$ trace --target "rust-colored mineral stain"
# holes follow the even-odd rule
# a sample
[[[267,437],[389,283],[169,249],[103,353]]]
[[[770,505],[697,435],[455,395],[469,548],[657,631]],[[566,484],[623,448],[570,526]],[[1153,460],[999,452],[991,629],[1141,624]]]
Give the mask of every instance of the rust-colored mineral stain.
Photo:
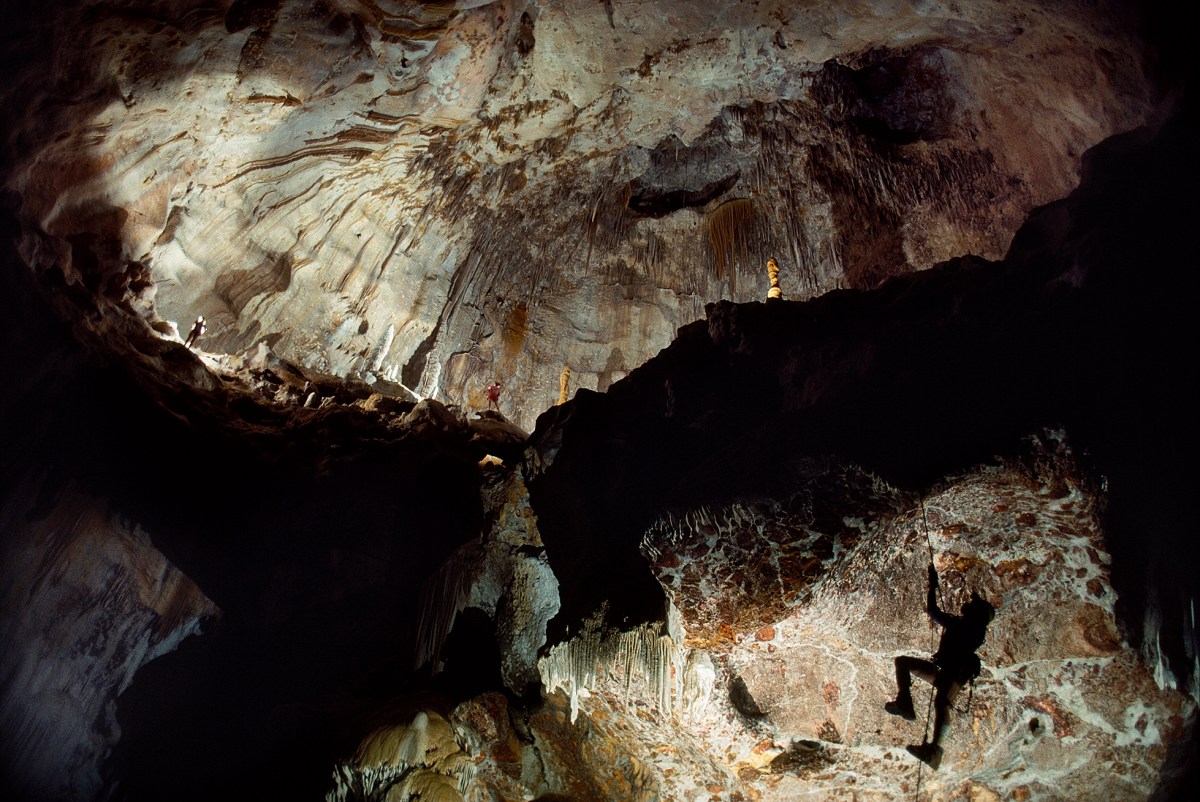
[[[518,303],[512,309],[508,315],[501,335],[502,339],[503,357],[502,368],[505,373],[512,373],[515,368],[516,360],[522,349],[527,332],[528,314],[528,306],[523,303]]]
[[[1031,584],[1036,581],[1041,572],[1041,566],[1022,557],[1016,560],[1002,561],[994,570],[1006,588],[1017,586],[1023,586]]]
[[[1110,616],[1099,606],[1092,604],[1085,604],[1076,619],[1075,624],[1082,634],[1088,645],[1094,649],[1097,654],[1104,655],[1114,654],[1121,649],[1121,639]]]
[[[1027,696],[1022,700],[1026,707],[1042,712],[1050,716],[1053,722],[1054,735],[1060,738],[1072,735],[1074,731],[1074,716],[1057,704],[1055,700],[1048,696],[1040,697]]]

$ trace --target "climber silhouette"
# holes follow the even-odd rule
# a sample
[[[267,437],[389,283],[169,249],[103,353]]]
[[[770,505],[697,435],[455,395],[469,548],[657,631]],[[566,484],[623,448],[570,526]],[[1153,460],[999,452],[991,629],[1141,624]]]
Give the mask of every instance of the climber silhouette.
[[[190,349],[195,345],[206,330],[206,324],[203,316],[199,316],[192,327],[185,342],[185,346]]]
[[[929,567],[929,587],[927,601],[927,614],[945,629],[932,661],[909,656],[895,658],[895,667],[898,691],[896,699],[885,704],[885,711],[909,720],[916,720],[911,693],[911,678],[913,674],[931,683],[935,689],[934,703],[935,715],[932,741],[907,746],[907,750],[919,759],[936,769],[940,763],[942,752],[940,744],[948,725],[947,719],[949,710],[962,687],[975,678],[981,669],[981,663],[975,652],[984,642],[987,630],[996,609],[976,593],[963,605],[960,617],[947,614],[938,607],[936,597],[939,577],[932,563]]]
[[[486,392],[489,408],[493,407],[498,410],[498,402],[502,387],[500,380],[496,380],[486,388]]]

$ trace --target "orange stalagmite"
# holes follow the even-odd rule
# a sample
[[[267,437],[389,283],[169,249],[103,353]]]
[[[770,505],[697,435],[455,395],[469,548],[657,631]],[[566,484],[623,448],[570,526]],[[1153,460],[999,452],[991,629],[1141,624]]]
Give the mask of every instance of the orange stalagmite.
[[[768,299],[783,299],[782,290],[778,278],[779,270],[779,266],[775,258],[771,257],[767,263],[770,286],[767,296]]]
[[[570,378],[571,372],[569,366],[564,366],[563,370],[560,376],[560,394],[558,402],[559,405],[563,404],[568,400],[569,394]]]

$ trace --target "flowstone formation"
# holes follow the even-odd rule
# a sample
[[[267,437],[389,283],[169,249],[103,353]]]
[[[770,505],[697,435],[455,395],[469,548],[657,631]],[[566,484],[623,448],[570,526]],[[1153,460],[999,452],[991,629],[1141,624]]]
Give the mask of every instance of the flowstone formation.
[[[233,354],[265,346],[310,370],[365,381],[393,382],[446,403],[484,408],[483,387],[495,376],[505,377],[512,420],[527,429],[553,399],[564,364],[579,386],[602,391],[661,348],[710,301],[761,299],[766,258],[779,257],[793,281],[788,297],[805,299],[838,287],[865,288],[966,252],[999,259],[1026,213],[1075,186],[1081,154],[1100,140],[1149,121],[1159,95],[1157,63],[1138,33],[1139,17],[1122,3],[858,3],[476,0],[448,3],[336,0],[225,0],[213,3],[57,1],[24,12],[6,45],[13,79],[2,95],[8,124],[5,188],[17,194],[26,225],[71,245],[73,260],[95,262],[98,275],[137,267],[155,305],[148,315],[168,337],[206,316],[205,350]]]
[[[1092,798],[1102,786],[1108,799],[1145,799],[1158,787],[1169,751],[1182,737],[1195,705],[1180,693],[1158,689],[1151,673],[1118,634],[1095,489],[1085,487],[1061,444],[1040,445],[1028,463],[982,466],[917,500],[871,477],[835,466],[819,466],[790,498],[695,511],[657,524],[642,546],[677,610],[687,645],[713,654],[721,689],[703,722],[689,727],[717,755],[736,756],[731,769],[753,799],[832,799],[866,793],[901,799],[921,788],[924,798]],[[928,685],[916,695],[920,720],[911,723],[885,714],[883,704],[896,695],[893,658],[907,653],[929,657],[937,644],[925,617],[925,566],[932,560],[942,576],[943,607],[955,615],[973,590],[998,608],[980,653],[984,672],[956,702],[943,760],[936,774],[904,752],[903,745],[922,741]]]

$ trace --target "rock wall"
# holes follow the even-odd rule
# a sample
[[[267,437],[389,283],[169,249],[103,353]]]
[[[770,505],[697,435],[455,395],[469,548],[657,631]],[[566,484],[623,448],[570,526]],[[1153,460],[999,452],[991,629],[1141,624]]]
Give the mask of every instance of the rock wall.
[[[79,272],[29,269],[19,249],[22,229],[7,210],[0,217],[0,263],[5,289],[0,336],[0,374],[9,378],[0,405],[0,715],[0,796],[16,800],[261,798],[267,775],[284,795],[325,783],[334,755],[341,687],[365,683],[400,653],[407,672],[416,628],[412,614],[424,577],[481,528],[478,460],[486,454],[517,454],[526,435],[500,420],[466,421],[435,401],[399,402],[319,379],[311,382],[321,408],[302,406],[304,375],[275,360],[214,375],[215,362],[125,323],[134,319],[117,299],[89,295]],[[292,763],[320,769],[285,770]]]
[[[784,480],[794,491],[784,499],[759,498],[664,518],[649,529],[641,545],[672,605],[662,624],[625,628],[594,615],[540,661],[545,704],[512,736],[479,739],[480,725],[455,713],[457,740],[485,769],[477,774],[440,771],[458,782],[457,800],[520,788],[527,795],[552,792],[579,799],[738,800],[881,798],[1147,799],[1178,781],[1177,757],[1191,736],[1196,704],[1180,692],[1161,686],[1118,630],[1102,527],[1103,490],[1083,477],[1060,432],[1032,439],[1016,460],[985,465],[948,479],[923,496],[903,492],[851,466],[816,461]],[[914,760],[902,746],[922,741],[923,718],[911,723],[886,714],[882,706],[896,694],[893,658],[907,654],[929,657],[939,634],[925,621],[925,567],[932,562],[942,578],[938,604],[954,614],[974,591],[998,608],[980,653],[983,673],[955,702],[942,762],[936,772]],[[381,769],[361,768],[340,781],[337,799],[356,799],[354,781]],[[490,750],[502,745],[514,770],[498,772]],[[919,690],[917,709],[925,713],[929,690]]]
[[[123,734],[117,720],[117,697],[129,687],[140,667],[175,649],[183,639],[201,632],[203,622],[220,614],[215,604],[153,546],[146,531],[112,513],[105,502],[73,486],[55,487],[51,477],[44,484],[26,483],[6,494],[0,517],[3,603],[0,618],[0,640],[6,644],[0,663],[3,686],[0,716],[5,787],[20,798],[89,799],[100,797],[107,783],[104,763]]]
[[[541,589],[557,606],[538,665],[543,696],[507,743],[508,779],[480,773],[462,797],[520,783],[525,793],[596,799],[972,798],[977,799],[1186,798],[1195,770],[1194,626],[1178,619],[1164,630],[1156,613],[1197,592],[1188,561],[1186,459],[1197,434],[1193,417],[1179,404],[1181,300],[1175,293],[1127,292],[1136,256],[1164,266],[1188,252],[1170,187],[1184,164],[1187,125],[1182,121],[1113,141],[1089,156],[1086,182],[1075,194],[1033,216],[1004,264],[963,260],[862,293],[838,293],[804,304],[715,304],[665,351],[602,395],[585,392],[542,416],[521,471],[529,495],[508,496],[510,512],[530,509],[558,589]],[[941,766],[932,771],[903,750],[923,739],[922,724],[887,715],[882,705],[896,693],[892,662],[900,655],[929,656],[938,641],[925,619],[925,567],[940,571],[943,607],[955,613],[974,590],[998,608],[981,651],[982,675],[956,701]],[[1159,230],[1152,244],[1123,231]],[[1064,425],[1030,437],[1040,419]],[[918,685],[918,711],[926,710],[927,686]],[[1164,586],[1147,586],[1148,577],[1169,576]],[[1170,483],[1146,495],[1146,481]]]
[[[1160,786],[1170,750],[1184,739],[1194,704],[1179,693],[1158,688],[1151,673],[1118,633],[1095,489],[1084,487],[1070,462],[1054,443],[1028,465],[993,465],[956,478],[905,510],[901,495],[875,479],[872,494],[896,510],[890,514],[845,501],[842,469],[819,472],[784,505],[787,515],[728,507],[657,528],[644,545],[659,561],[658,574],[680,613],[685,642],[714,654],[721,688],[702,723],[692,725],[715,754],[737,755],[733,768],[740,782],[768,799],[849,798],[849,788],[890,797],[900,788],[921,788],[928,798],[1087,798],[1146,799]],[[904,744],[922,742],[928,690],[918,691],[916,723],[888,716],[882,704],[896,695],[892,659],[905,653],[929,658],[941,633],[925,621],[925,567],[932,559],[941,576],[940,604],[955,615],[973,590],[998,609],[980,653],[984,672],[957,701],[941,767],[934,773],[903,752]],[[767,761],[754,762],[768,738]]]

